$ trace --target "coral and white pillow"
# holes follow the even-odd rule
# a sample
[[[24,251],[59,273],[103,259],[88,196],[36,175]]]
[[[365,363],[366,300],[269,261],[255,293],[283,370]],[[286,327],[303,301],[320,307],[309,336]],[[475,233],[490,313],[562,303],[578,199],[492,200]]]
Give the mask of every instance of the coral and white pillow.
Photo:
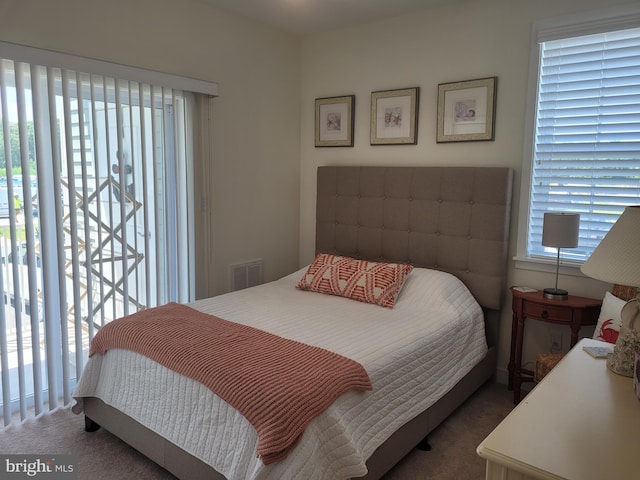
[[[315,259],[296,286],[299,289],[340,296],[363,302],[375,304],[389,308],[393,307],[407,276],[413,269],[412,265],[397,263],[387,263],[353,259],[353,258],[321,253],[317,255]]]
[[[609,292],[606,291],[599,317],[593,337],[593,339],[604,341],[610,343],[615,344],[617,340],[621,326],[621,311],[627,302],[615,296]]]

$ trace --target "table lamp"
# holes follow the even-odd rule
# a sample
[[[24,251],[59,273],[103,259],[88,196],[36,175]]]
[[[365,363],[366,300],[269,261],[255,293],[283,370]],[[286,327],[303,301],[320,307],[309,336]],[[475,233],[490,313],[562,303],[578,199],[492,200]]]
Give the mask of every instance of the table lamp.
[[[632,206],[626,208],[617,221],[582,266],[581,271],[587,276],[610,283],[636,287],[640,287],[640,206]],[[631,377],[633,374],[635,351],[640,348],[640,289],[636,298],[628,302],[623,308],[621,314],[622,323],[619,335],[612,354],[607,358],[607,366],[616,373]]]
[[[545,298],[560,300],[568,298],[568,292],[562,289],[558,289],[558,279],[560,259],[560,248],[573,248],[578,247],[580,214],[575,213],[553,212],[546,212],[544,215],[543,223],[542,246],[557,247],[556,277],[555,275],[555,288],[544,288],[543,293]]]

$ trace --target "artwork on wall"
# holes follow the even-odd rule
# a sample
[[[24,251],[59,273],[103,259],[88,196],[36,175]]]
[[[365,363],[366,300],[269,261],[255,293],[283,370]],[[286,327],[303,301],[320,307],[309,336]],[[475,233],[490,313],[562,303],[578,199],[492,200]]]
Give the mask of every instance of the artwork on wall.
[[[497,77],[440,84],[438,88],[437,127],[437,143],[451,142],[494,140],[495,112],[497,85]]]
[[[386,145],[417,144],[417,138],[419,94],[419,87],[372,92],[371,97],[371,110],[370,145]]]
[[[355,95],[346,95],[348,96],[317,98],[315,100],[315,147],[353,147],[354,143],[354,117]]]

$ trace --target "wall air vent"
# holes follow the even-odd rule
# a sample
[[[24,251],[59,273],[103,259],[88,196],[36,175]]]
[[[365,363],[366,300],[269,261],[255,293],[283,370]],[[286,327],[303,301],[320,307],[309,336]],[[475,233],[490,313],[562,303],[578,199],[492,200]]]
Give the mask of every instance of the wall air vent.
[[[263,259],[253,261],[240,264],[231,265],[229,268],[229,282],[231,291],[235,291],[258,285],[262,283]]]

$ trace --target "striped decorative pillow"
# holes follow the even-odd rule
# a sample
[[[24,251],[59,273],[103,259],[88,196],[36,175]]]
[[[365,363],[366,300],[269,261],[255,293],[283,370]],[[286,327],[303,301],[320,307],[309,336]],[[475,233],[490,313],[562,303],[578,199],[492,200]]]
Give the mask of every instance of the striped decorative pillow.
[[[363,302],[375,304],[389,308],[393,307],[407,275],[412,271],[413,265],[397,263],[386,263],[361,260],[340,256],[320,253],[315,259],[295,288],[340,296]]]

